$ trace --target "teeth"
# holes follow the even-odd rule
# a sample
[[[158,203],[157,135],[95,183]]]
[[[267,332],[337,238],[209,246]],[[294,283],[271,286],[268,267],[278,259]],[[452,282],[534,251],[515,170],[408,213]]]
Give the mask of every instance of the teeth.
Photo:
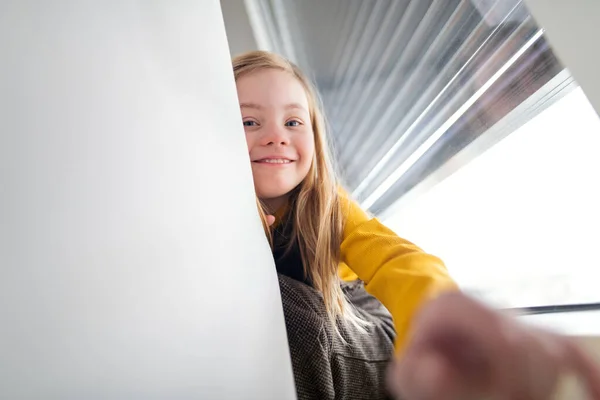
[[[281,164],[286,164],[291,162],[290,160],[284,159],[265,159],[260,161],[266,163]]]

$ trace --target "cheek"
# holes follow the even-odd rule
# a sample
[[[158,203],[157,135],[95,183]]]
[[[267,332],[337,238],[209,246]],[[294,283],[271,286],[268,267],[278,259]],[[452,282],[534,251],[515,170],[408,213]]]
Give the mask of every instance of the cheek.
[[[302,159],[303,164],[307,164],[311,165],[314,158],[315,150],[314,138],[311,134],[311,136],[306,135],[308,136],[302,140],[298,145],[298,150]]]
[[[245,138],[248,150],[249,154],[250,153],[254,145],[252,137],[252,135],[246,133]]]
[[[251,158],[253,154],[260,146],[260,142],[257,134],[253,132],[249,132],[251,133],[246,133],[245,138],[249,157]]]

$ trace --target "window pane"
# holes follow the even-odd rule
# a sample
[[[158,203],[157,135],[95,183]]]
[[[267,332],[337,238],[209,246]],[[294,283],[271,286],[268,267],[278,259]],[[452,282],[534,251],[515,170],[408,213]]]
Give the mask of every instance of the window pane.
[[[554,54],[544,34],[522,0],[305,0],[253,0],[252,27],[263,48],[283,54],[301,66],[313,78],[322,94],[343,181],[360,203],[402,235],[445,260],[458,282],[466,289],[499,306],[520,307],[553,304],[600,302],[593,284],[600,273],[600,266],[594,253],[600,220],[600,195],[594,184],[600,163],[595,151],[600,147],[600,121],[575,80]]]
[[[385,221],[401,235],[409,238],[445,260],[451,272],[465,289],[475,291],[494,303],[513,307],[571,303],[599,302],[600,298],[596,283],[600,275],[597,253],[600,221],[600,192],[596,184],[600,163],[597,153],[600,148],[600,119],[581,90],[576,89],[490,149],[426,192],[407,200]]]

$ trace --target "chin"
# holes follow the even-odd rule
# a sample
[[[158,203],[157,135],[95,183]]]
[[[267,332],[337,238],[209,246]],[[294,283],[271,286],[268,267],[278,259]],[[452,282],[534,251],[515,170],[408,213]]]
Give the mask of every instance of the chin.
[[[289,192],[281,192],[263,191],[257,190],[257,197],[261,200],[265,200],[265,201],[277,199],[281,198],[286,196]]]
[[[264,188],[256,187],[256,191],[258,198],[264,201],[274,200],[286,197],[296,186],[292,186],[288,188],[287,187],[283,188],[279,187],[280,188]]]
[[[287,195],[298,185],[293,183],[285,182],[279,182],[278,183],[276,179],[274,183],[273,181],[267,182],[262,182],[268,184],[255,184],[255,189],[257,194],[260,199],[274,199],[282,197]]]

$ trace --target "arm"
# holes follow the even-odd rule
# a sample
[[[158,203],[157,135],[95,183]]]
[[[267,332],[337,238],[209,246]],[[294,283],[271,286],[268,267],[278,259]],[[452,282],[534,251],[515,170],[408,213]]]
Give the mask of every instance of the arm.
[[[397,335],[396,348],[401,349],[406,341],[411,321],[416,312],[425,301],[434,297],[447,290],[457,290],[457,286],[450,277],[444,264],[440,259],[424,252],[414,244],[401,238],[380,222],[363,211],[358,204],[342,192],[341,197],[342,210],[346,218],[341,249],[342,260],[365,284],[366,290],[382,302],[392,314]]]

